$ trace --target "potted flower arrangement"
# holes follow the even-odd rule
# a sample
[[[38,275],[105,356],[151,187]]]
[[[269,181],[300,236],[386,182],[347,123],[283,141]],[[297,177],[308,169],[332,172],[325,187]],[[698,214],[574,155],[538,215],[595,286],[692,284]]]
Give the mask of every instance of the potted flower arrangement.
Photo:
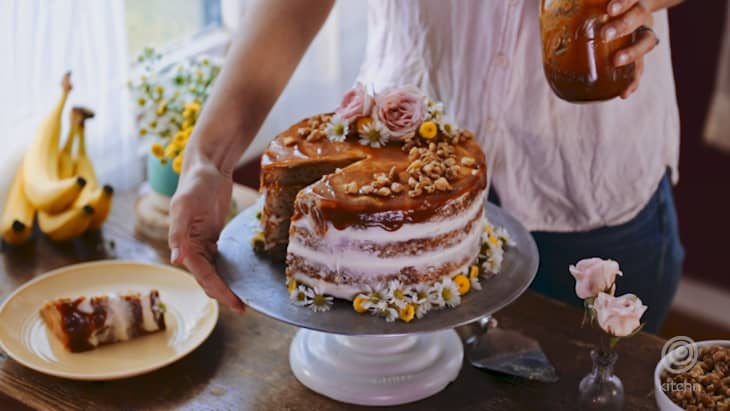
[[[171,197],[176,190],[186,144],[195,126],[202,107],[209,96],[212,85],[221,69],[221,64],[208,57],[195,58],[176,64],[162,64],[161,55],[152,48],[145,48],[136,60],[143,72],[138,78],[130,80],[128,84],[133,98],[138,136],[152,140],[147,161],[147,179],[152,190],[164,196]]]

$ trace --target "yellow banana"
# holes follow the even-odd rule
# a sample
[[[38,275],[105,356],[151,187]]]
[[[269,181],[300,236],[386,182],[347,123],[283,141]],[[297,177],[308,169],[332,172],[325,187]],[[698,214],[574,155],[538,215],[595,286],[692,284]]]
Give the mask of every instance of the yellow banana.
[[[112,187],[108,185],[100,187],[91,161],[86,152],[85,141],[85,129],[82,121],[77,133],[78,143],[78,151],[75,160],[77,174],[86,179],[87,185],[83,192],[75,202],[73,206],[78,207],[88,204],[94,208],[94,218],[88,229],[94,230],[98,229],[102,226],[111,211],[112,199],[114,191]]]
[[[85,121],[90,118],[94,118],[94,112],[83,107],[73,107],[71,111],[71,124],[68,136],[59,154],[58,161],[59,171],[58,171],[60,179],[67,178],[74,176],[76,173],[76,164],[72,154],[74,143],[80,130],[83,130]]]
[[[0,233],[4,241],[13,245],[20,245],[26,242],[32,233],[35,214],[35,209],[27,199],[24,193],[23,185],[22,164],[21,164],[8,194],[0,223]]]
[[[38,211],[38,222],[40,230],[49,237],[52,241],[68,241],[80,235],[87,230],[93,220],[94,210],[90,205],[80,207],[73,207],[58,214],[50,214],[43,211]]]
[[[104,185],[103,187],[97,189],[100,193],[97,198],[91,201],[90,204],[95,209],[93,220],[89,227],[90,230],[97,230],[101,228],[111,211],[114,189],[109,185]]]
[[[41,125],[34,140],[30,145],[23,161],[23,181],[25,193],[29,201],[38,209],[51,213],[55,213],[65,209],[76,199],[84,185],[83,179],[73,178],[59,179],[58,170],[59,145],[62,113],[67,97],[71,90],[70,73],[66,73],[63,80],[63,91],[60,100],[46,119]]]

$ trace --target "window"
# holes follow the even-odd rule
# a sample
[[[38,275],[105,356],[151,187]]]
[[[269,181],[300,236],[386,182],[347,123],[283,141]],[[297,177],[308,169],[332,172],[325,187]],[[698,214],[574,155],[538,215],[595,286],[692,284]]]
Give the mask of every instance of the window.
[[[125,0],[125,6],[128,52],[129,58],[134,58],[147,46],[151,46],[159,50],[165,51],[187,43],[192,39],[203,36],[222,27],[223,23],[221,8],[221,0],[178,0],[174,1],[164,0]]]

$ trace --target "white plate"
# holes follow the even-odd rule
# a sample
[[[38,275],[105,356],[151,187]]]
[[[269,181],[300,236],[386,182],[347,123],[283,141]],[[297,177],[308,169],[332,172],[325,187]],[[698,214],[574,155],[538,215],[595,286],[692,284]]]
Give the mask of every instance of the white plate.
[[[25,284],[10,295],[0,308],[0,347],[12,358],[23,365],[46,374],[78,380],[108,380],[129,377],[153,371],[178,360],[196,348],[210,335],[218,319],[218,304],[207,296],[191,275],[174,267],[134,262],[114,261],[101,261],[68,266],[52,271]],[[63,297],[91,296],[113,292],[146,291],[152,289],[159,290],[161,300],[166,306],[165,320],[168,327],[165,331],[80,353],[70,353],[46,327],[39,315],[39,310],[48,300]]]

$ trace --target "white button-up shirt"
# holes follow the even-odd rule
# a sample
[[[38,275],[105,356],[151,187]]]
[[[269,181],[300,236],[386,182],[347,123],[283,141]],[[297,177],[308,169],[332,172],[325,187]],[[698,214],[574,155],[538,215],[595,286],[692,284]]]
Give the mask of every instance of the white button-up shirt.
[[[370,0],[367,49],[359,80],[379,90],[392,85],[415,84],[432,97],[443,101],[446,110],[460,126],[475,131],[487,155],[490,176],[504,207],[531,230],[560,231],[581,231],[623,223],[635,216],[649,199],[669,166],[676,183],[679,143],[679,123],[670,53],[667,15],[665,11],[656,13],[654,29],[662,43],[646,57],[646,67],[638,91],[628,99],[592,104],[573,104],[560,100],[551,90],[543,74],[538,0]]]

